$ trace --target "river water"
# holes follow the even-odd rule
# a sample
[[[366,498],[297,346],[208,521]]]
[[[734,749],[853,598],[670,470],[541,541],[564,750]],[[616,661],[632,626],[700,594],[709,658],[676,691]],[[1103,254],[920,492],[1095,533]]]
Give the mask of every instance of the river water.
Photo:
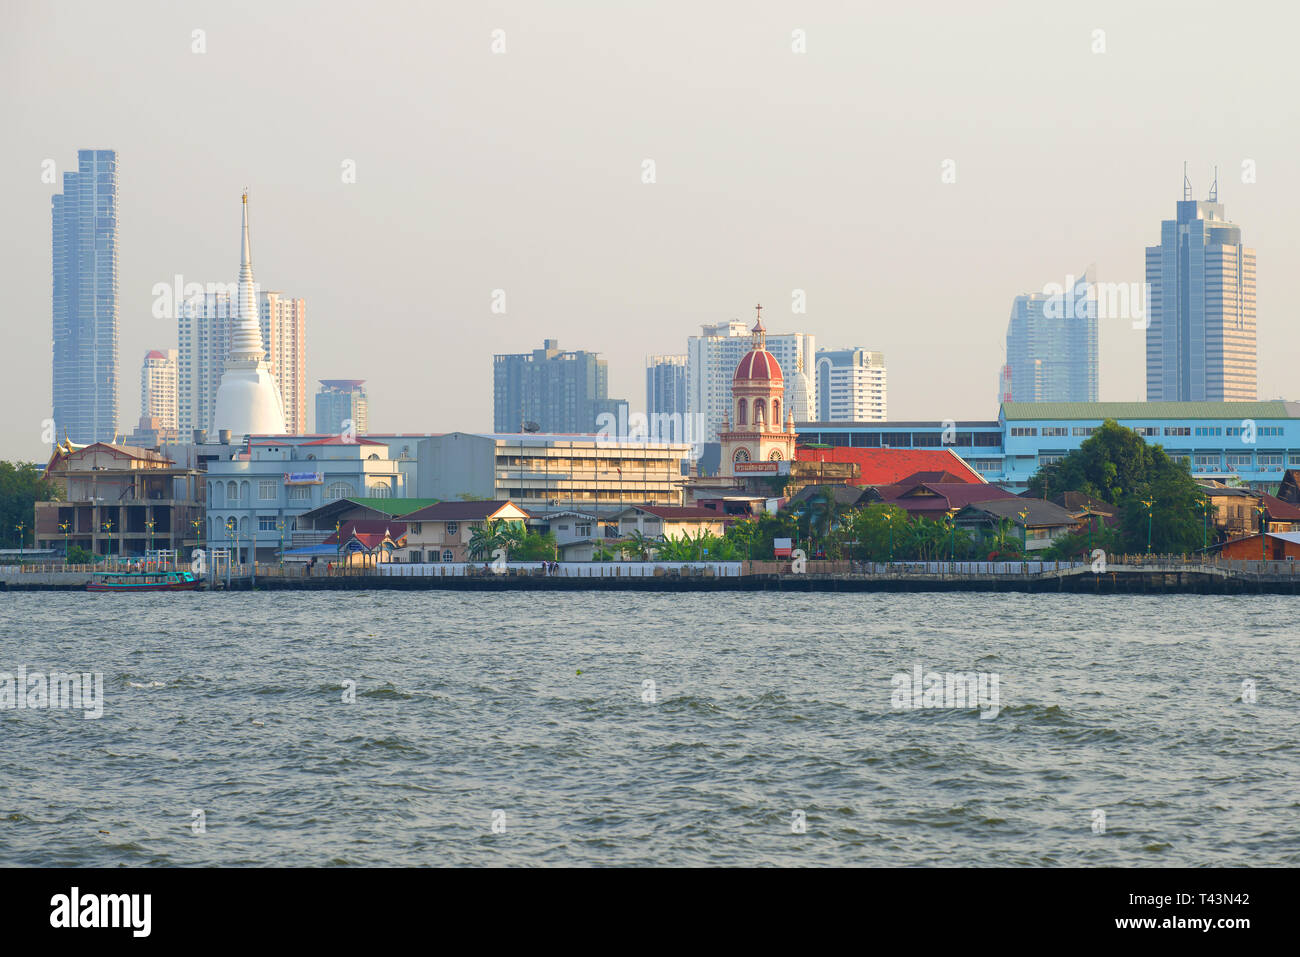
[[[102,672],[102,718],[62,708],[0,709],[0,865],[1279,865],[1300,863],[1300,647],[1294,598],[1266,597],[929,594],[475,593],[388,592],[144,594],[21,593],[0,595],[0,672]],[[960,701],[929,706],[896,688],[919,667],[922,672],[980,672],[986,680],[983,712]]]

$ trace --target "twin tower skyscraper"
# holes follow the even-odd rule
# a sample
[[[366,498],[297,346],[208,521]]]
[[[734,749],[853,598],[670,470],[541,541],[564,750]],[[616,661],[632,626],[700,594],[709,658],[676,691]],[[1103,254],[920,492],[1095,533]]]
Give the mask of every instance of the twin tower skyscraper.
[[[1097,283],[1090,270],[1077,280],[1067,278],[1068,289],[1021,296],[1016,298],[1007,332],[1007,356],[999,386],[1000,402],[1092,402],[1098,399],[1098,321],[1109,319],[1114,335],[1135,337],[1145,331],[1146,401],[1256,401],[1258,397],[1256,318],[1256,251],[1243,245],[1241,228],[1225,218],[1215,178],[1206,201],[1194,200],[1185,170],[1183,199],[1177,203],[1175,218],[1161,222],[1160,243],[1145,249],[1145,289]],[[1136,391],[1121,382],[1117,387],[1130,396]]]

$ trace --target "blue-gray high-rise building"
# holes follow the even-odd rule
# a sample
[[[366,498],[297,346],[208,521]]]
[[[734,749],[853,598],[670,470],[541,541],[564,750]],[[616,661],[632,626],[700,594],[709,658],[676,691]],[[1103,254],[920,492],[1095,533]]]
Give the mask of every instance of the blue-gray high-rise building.
[[[652,355],[647,357],[646,382],[646,410],[648,414],[686,414],[687,382],[687,355]]]
[[[1096,402],[1098,397],[1098,348],[1097,303],[1088,274],[1074,281],[1068,276],[1066,285],[1045,292],[1017,296],[1014,301],[1006,336],[1006,360],[1001,379],[999,402]]]
[[[1148,324],[1146,332],[1146,391],[1148,401],[1254,401],[1258,399],[1256,337],[1256,251],[1243,247],[1240,227],[1226,220],[1214,182],[1207,201],[1193,201],[1191,184],[1184,173],[1184,199],[1177,203],[1176,219],[1162,221],[1160,245],[1146,247],[1146,281],[1149,289]]]
[[[493,360],[494,394],[494,431],[498,433],[537,431],[552,433],[588,433],[598,429],[600,415],[613,415],[616,420],[626,421],[626,401],[608,398],[608,363],[596,354],[584,351],[561,351],[556,339],[545,339],[542,348],[523,354],[497,354]]]
[[[79,150],[77,172],[64,172],[63,193],[52,196],[53,310],[53,416],[58,440],[65,434],[74,442],[112,441],[117,431],[119,390],[118,243],[117,220],[118,213],[116,152],[111,150]]]

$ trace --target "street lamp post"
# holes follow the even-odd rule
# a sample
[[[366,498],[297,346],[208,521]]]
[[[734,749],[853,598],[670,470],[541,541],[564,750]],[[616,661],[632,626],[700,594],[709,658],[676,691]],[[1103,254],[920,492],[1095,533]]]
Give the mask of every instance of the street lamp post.
[[[110,536],[107,542],[107,553],[109,558],[111,559],[113,552],[113,543],[111,538],[111,534],[113,524],[111,519],[102,523],[102,530]]]
[[[948,523],[950,527],[950,563],[955,562],[955,532],[956,528],[955,521],[955,516],[958,510],[956,508],[947,510]]]
[[[894,557],[893,540],[892,513],[887,513],[884,515],[889,531],[889,562],[892,564]]]
[[[59,527],[63,530],[65,538],[65,548],[64,557],[66,566],[68,562],[69,546],[69,538],[70,522],[64,521],[66,522],[59,523]]]
[[[232,570],[231,569],[232,562],[229,552],[229,545],[233,540],[235,544],[235,557],[238,558],[237,524],[235,518],[231,517],[227,522],[225,527],[228,533],[227,576],[227,591],[230,587]]]
[[[1152,529],[1153,525],[1152,514],[1152,507],[1155,500],[1141,500],[1146,507],[1148,518],[1148,532],[1147,553],[1150,554],[1152,550]]]
[[[278,521],[277,526],[279,530],[280,536],[279,567],[283,570],[284,540],[284,521],[282,519]]]
[[[23,556],[25,524],[21,522],[15,526],[15,530],[19,533],[20,566],[23,564]]]
[[[1022,520],[1022,559],[1027,560],[1027,510],[1020,510],[1018,513]]]
[[[154,553],[154,530],[156,522],[152,518],[145,523],[149,533],[149,551]],[[149,565],[147,561],[145,565]]]

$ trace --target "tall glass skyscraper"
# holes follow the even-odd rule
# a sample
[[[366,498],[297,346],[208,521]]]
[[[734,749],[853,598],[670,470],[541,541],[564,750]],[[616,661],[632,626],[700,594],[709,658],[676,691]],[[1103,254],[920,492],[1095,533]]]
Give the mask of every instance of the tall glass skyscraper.
[[[1243,247],[1240,227],[1224,219],[1224,206],[1217,201],[1217,180],[1206,201],[1192,200],[1191,184],[1184,175],[1184,200],[1177,203],[1176,219],[1162,221],[1160,245],[1146,247],[1146,279],[1149,289],[1149,325],[1146,332],[1147,401],[1254,401],[1258,399],[1256,337],[1256,251]]]
[[[1020,295],[1015,298],[1006,334],[1006,360],[1000,379],[999,400],[1019,402],[1095,402],[1098,398],[1098,347],[1097,302],[1089,275],[1085,274],[1059,291]]]
[[[74,442],[112,441],[117,431],[119,394],[118,247],[117,221],[118,207],[116,152],[111,150],[79,150],[77,171],[64,173],[63,192],[52,197],[53,324],[53,415],[58,440],[65,434]]]

